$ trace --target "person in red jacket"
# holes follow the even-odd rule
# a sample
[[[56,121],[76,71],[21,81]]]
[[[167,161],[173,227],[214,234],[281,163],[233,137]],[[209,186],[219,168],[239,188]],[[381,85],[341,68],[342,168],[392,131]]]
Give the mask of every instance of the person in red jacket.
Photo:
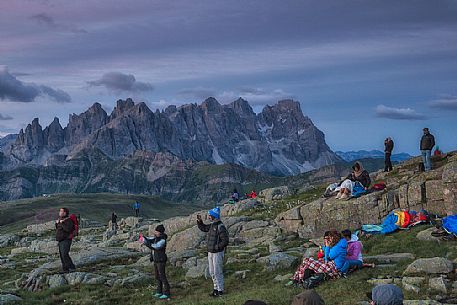
[[[59,211],[59,219],[57,220],[55,225],[56,229],[56,239],[58,243],[59,252],[62,265],[62,273],[66,273],[74,271],[76,268],[69,254],[72,242],[73,234],[75,230],[74,224],[70,217],[68,208],[61,208]]]

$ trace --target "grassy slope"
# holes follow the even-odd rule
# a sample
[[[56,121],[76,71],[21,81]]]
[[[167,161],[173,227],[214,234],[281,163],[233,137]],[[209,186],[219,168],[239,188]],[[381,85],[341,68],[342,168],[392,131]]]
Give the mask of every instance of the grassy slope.
[[[40,223],[55,219],[59,208],[64,206],[69,208],[72,213],[81,214],[81,218],[86,218],[98,221],[104,224],[110,219],[112,211],[116,212],[120,218],[133,215],[132,206],[136,199],[142,204],[140,212],[143,217],[150,218],[165,219],[173,216],[182,215],[187,215],[199,208],[188,204],[172,204],[152,196],[99,193],[97,194],[56,194],[51,197],[40,197],[7,202],[0,204],[0,233],[11,232],[19,230],[32,223]]]

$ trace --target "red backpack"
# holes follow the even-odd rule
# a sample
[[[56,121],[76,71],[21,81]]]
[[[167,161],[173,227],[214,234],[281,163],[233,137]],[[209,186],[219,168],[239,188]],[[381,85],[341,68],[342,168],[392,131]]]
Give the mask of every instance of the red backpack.
[[[71,241],[74,237],[78,236],[79,232],[79,225],[77,217],[75,214],[70,214],[69,217],[70,219],[73,223],[73,229],[71,233],[70,232],[70,237]]]

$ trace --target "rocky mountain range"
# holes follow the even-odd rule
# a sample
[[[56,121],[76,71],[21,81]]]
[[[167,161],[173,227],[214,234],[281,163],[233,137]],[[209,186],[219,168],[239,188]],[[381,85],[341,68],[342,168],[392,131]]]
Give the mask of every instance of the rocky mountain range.
[[[37,118],[19,133],[14,144],[4,151],[4,169],[11,169],[24,164],[49,165],[64,160],[69,160],[82,151],[97,148],[108,157],[117,160],[133,155],[137,151],[146,151],[154,153],[169,153],[182,160],[205,161],[215,164],[231,163],[276,175],[293,175],[309,171],[333,163],[339,159],[325,143],[324,134],[313,125],[312,120],[302,114],[299,102],[289,100],[283,100],[272,106],[267,106],[257,115],[246,100],[240,99],[223,106],[215,98],[208,98],[201,105],[189,104],[178,107],[170,106],[162,111],[151,111],[144,102],[136,104],[130,99],[117,101],[117,105],[109,116],[98,102],[83,113],[70,115],[68,124],[64,129],[57,118],[48,126],[43,129]]]
[[[164,196],[169,199],[181,201],[189,199],[196,200],[200,195],[207,200],[222,200],[213,194],[219,189],[244,185],[252,188],[271,185],[277,177],[300,174],[341,161],[326,145],[323,133],[314,126],[311,120],[303,115],[299,103],[291,100],[283,100],[272,106],[267,106],[257,115],[246,100],[240,99],[224,106],[213,98],[208,98],[201,105],[189,104],[178,107],[170,106],[162,111],[151,111],[144,102],[136,104],[130,99],[120,101],[109,116],[97,102],[84,113],[70,115],[68,125],[63,128],[57,118],[44,129],[36,119],[17,135],[13,144],[10,139],[0,152],[0,199],[5,200],[36,196],[45,193],[68,192],[107,192],[138,193]],[[340,176],[343,166],[336,166],[314,175],[324,178]]]

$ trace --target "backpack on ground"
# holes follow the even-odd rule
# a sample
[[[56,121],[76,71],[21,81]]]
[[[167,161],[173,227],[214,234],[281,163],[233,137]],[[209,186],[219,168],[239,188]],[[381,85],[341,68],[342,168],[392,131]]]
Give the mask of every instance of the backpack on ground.
[[[70,234],[70,239],[72,239],[77,236],[79,235],[79,225],[77,217],[75,214],[70,214],[69,217],[70,219],[73,223],[73,229]]]
[[[322,282],[325,280],[325,274],[323,273],[316,273],[303,281],[302,286],[303,284],[303,288],[308,289],[312,289],[316,287]]]

